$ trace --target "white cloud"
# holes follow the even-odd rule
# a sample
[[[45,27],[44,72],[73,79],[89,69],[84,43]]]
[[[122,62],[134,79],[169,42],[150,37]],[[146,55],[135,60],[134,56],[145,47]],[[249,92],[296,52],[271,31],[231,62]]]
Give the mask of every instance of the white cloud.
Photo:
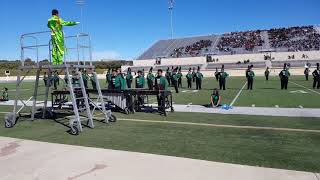
[[[104,50],[106,51],[99,51],[93,52],[93,60],[103,60],[101,59],[108,60],[116,60],[120,59],[120,53],[116,52],[118,51],[108,50]]]

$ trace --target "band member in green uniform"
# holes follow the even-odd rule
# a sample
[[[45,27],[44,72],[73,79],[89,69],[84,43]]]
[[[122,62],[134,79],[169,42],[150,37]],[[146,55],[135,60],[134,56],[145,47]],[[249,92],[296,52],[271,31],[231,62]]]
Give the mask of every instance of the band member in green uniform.
[[[178,79],[177,68],[173,70],[172,77],[172,84],[175,89],[176,93],[179,93],[178,86]]]
[[[304,73],[306,81],[308,81],[309,77],[310,70],[308,69],[310,68],[305,68]]]
[[[174,84],[173,72],[175,71],[176,74],[177,72],[178,67],[176,68],[175,69],[173,65],[171,68],[171,75],[170,79],[171,81],[171,85],[175,85]]]
[[[255,74],[253,70],[253,65],[251,65],[250,67],[249,65],[249,69],[246,71],[247,81],[247,85],[248,83],[247,88],[248,90],[252,90],[253,89],[253,85]]]
[[[121,79],[118,75],[117,71],[115,70],[113,70],[112,73],[111,81],[112,85],[111,84],[111,89],[116,90],[121,90]]]
[[[155,77],[152,71],[154,69],[151,67],[147,76],[147,80],[148,88],[149,90],[153,90],[154,85]]]
[[[106,76],[106,82],[108,86],[107,85],[108,89],[112,89],[112,81],[111,80],[112,76],[112,72],[111,74],[110,69],[108,69]]]
[[[314,79],[313,85],[313,89],[315,89],[317,86],[317,89],[320,89],[320,64],[318,63],[317,62],[317,67],[312,74]]]
[[[169,85],[167,80],[164,76],[163,78],[163,72],[160,68],[157,73],[157,76],[155,80],[155,89],[159,91],[159,93],[157,96],[158,107],[158,111],[164,111],[165,105],[165,92],[160,92],[161,91],[168,90]]]
[[[267,82],[269,79],[270,72],[269,67],[267,67],[264,73],[266,80]]]
[[[145,80],[143,76],[142,75],[142,71],[138,71],[138,76],[136,78],[136,88],[144,88],[145,84]]]
[[[86,70],[83,70],[82,74],[82,78],[84,83],[84,86],[87,90],[88,88],[88,81],[90,78],[91,81],[91,83],[92,81],[89,76],[90,75],[88,75]],[[92,84],[94,90],[94,88],[93,83]]]
[[[53,75],[54,73],[53,78],[54,90],[57,90],[57,86],[59,85],[59,75],[57,71],[55,71],[54,70]]]
[[[210,98],[212,108],[213,107],[219,107],[220,105],[221,97],[220,97],[218,89],[214,89],[212,94]]]
[[[44,72],[43,80],[46,87],[48,85],[50,87],[50,83],[47,73],[48,72]],[[49,84],[48,84],[48,83],[49,83]]]
[[[183,76],[181,70],[181,66],[178,71],[178,75],[177,73],[178,77],[178,88],[182,88],[182,78]]]
[[[127,89],[127,87],[126,83],[127,85],[125,77],[121,70],[121,68],[119,68],[118,71],[118,75],[120,79],[121,83],[121,90],[123,90]]]
[[[219,72],[217,67],[216,70],[214,74],[214,75],[216,79],[217,82],[219,79]]]
[[[97,90],[97,83],[98,79],[95,72],[94,71],[95,70],[90,70],[93,71],[91,77],[90,76],[91,85],[92,83],[92,88],[95,90]],[[85,73],[88,78],[89,76],[85,70]]]
[[[126,80],[127,86],[130,90],[131,89],[133,78],[131,70],[131,68],[128,68],[127,75],[126,76]]]
[[[191,70],[191,68],[190,68],[187,75],[186,76],[188,87],[189,88],[191,89],[192,87],[192,82],[193,76]]]
[[[65,72],[64,80],[66,88],[68,85],[69,80],[67,72]]]
[[[222,68],[220,73],[219,74],[219,84],[220,90],[226,90],[225,83],[226,85],[226,79],[229,75],[229,74],[225,72],[223,68]]]
[[[248,82],[248,73],[250,70],[250,66],[248,66],[245,72],[245,75]]]
[[[143,68],[142,71],[141,75],[145,78],[145,70]]]
[[[141,89],[143,89],[145,86],[145,79],[143,75],[143,72],[142,71],[138,71],[138,76],[136,78],[136,88]],[[138,107],[139,107],[144,104],[144,100],[143,96],[138,96]],[[138,110],[140,110],[139,108]]]
[[[281,83],[281,88],[283,91],[283,89],[287,90],[287,88],[289,80],[290,72],[288,71],[287,64],[284,64],[284,68],[283,69],[279,74],[280,79]]]
[[[73,87],[79,87],[77,88],[81,87],[80,84],[80,80],[79,82],[80,77],[78,73],[75,72],[77,71],[73,71],[72,74],[72,83]]]
[[[9,101],[8,88],[4,87],[3,90],[1,98],[0,96],[0,101]]]
[[[192,77],[193,77],[192,81],[195,82],[196,80],[196,73],[195,68],[194,66],[192,73]]]
[[[166,71],[165,77],[167,80],[169,84],[170,87],[171,85],[171,78],[172,74],[169,67],[168,67]]]
[[[200,71],[200,67],[199,66],[196,74],[196,88],[197,90],[201,90],[202,88],[202,83],[203,75]]]
[[[168,90],[169,86],[169,84],[165,77],[163,77],[163,72],[160,68],[157,72],[157,76],[155,80],[155,89],[158,90]]]

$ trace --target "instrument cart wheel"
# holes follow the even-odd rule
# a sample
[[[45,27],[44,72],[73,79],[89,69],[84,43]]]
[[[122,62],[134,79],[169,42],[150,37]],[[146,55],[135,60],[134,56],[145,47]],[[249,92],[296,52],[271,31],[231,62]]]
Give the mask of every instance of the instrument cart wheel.
[[[109,118],[109,122],[114,123],[117,121],[117,117],[115,115],[111,115]]]
[[[4,123],[5,123],[5,128],[12,128],[14,126],[12,122],[13,121],[8,120],[7,118]]]
[[[14,114],[13,113],[10,113],[6,114],[6,115],[4,119],[4,124],[5,128],[12,128],[15,124],[15,123],[18,118],[17,117],[15,121],[14,118]]]
[[[71,128],[70,129],[70,133],[71,135],[75,135],[75,136],[79,135],[80,131],[79,133],[78,125],[77,124],[73,124]]]

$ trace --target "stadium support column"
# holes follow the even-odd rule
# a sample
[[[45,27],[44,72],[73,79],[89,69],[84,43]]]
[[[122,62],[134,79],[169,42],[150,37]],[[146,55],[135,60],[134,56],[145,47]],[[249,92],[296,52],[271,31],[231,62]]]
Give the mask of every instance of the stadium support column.
[[[169,5],[170,19],[170,23],[171,35],[171,39],[173,39],[173,33],[174,35],[173,30],[173,12],[174,4],[174,0],[169,0]]]

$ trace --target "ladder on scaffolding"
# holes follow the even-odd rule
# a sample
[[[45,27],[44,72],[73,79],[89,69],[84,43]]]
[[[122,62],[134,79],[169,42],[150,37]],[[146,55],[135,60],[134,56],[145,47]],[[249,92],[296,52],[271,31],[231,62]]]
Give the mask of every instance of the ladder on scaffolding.
[[[31,120],[35,120],[39,105],[42,105],[42,118],[46,118],[46,114],[54,111],[53,107],[48,108],[48,101],[50,90],[50,84],[51,78],[48,79],[45,88],[45,94],[38,93],[41,91],[40,81],[41,77],[40,75],[43,70],[48,70],[48,77],[53,77],[54,70],[59,70],[64,71],[68,81],[66,85],[69,90],[74,115],[68,117],[71,117],[69,121],[70,133],[76,135],[83,131],[82,121],[86,121],[85,125],[90,128],[94,128],[94,119],[101,120],[97,115],[96,111],[100,111],[103,116],[101,121],[107,123],[116,121],[116,117],[112,115],[111,110],[106,110],[106,105],[101,90],[100,83],[94,70],[95,66],[92,66],[91,55],[91,43],[90,36],[86,34],[78,34],[80,35],[65,37],[68,38],[76,38],[77,42],[77,47],[71,49],[76,49],[78,54],[78,60],[76,64],[68,64],[65,56],[65,62],[61,65],[50,65],[52,64],[43,65],[38,59],[38,48],[46,45],[38,45],[37,43],[33,46],[23,46],[23,41],[21,44],[21,59],[22,63],[18,77],[17,75],[16,96],[13,113],[7,114],[5,118],[5,127],[10,128],[16,124],[19,115],[22,110],[28,107],[28,103],[32,100],[31,115]],[[28,101],[24,101],[21,95],[21,85],[25,78],[33,68],[36,70],[36,78],[33,96],[28,99]],[[93,87],[98,91],[98,96],[96,101],[90,98],[87,92],[81,70],[85,69],[90,70],[93,78],[96,83],[96,87]],[[37,56],[37,61],[35,66],[25,66],[24,61],[24,48],[28,47],[36,48]],[[89,49],[90,57],[90,65],[88,65],[84,62],[80,62],[79,53],[82,47]],[[89,45],[85,46],[79,44],[79,37],[87,37],[89,41]],[[35,39],[34,35],[40,33],[31,33],[22,35],[21,40],[22,41],[24,36],[31,37]],[[77,75],[79,83],[73,83],[72,75]],[[51,63],[51,46],[49,41],[48,48],[49,46],[49,58]],[[44,100],[42,103],[38,101],[40,96],[44,96]],[[19,109],[19,102],[23,105]],[[75,72],[75,74],[71,74],[70,71]],[[39,32],[43,34],[48,32]],[[69,51],[67,47],[65,51]]]

